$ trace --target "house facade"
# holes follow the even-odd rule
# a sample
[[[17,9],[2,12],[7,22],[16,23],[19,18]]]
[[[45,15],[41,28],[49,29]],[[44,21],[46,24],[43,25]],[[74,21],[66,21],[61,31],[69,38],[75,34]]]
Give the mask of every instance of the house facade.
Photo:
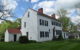
[[[55,14],[54,14],[51,16],[49,16],[43,13],[43,8],[39,8],[41,9],[38,9],[38,11],[36,11],[32,9],[28,9],[28,10],[24,15],[22,18],[21,23],[21,28],[22,36],[27,36],[29,40],[34,40],[38,42],[47,41],[52,40],[54,37],[54,35],[57,39],[60,34],[62,35],[62,25],[59,21],[55,19]]]

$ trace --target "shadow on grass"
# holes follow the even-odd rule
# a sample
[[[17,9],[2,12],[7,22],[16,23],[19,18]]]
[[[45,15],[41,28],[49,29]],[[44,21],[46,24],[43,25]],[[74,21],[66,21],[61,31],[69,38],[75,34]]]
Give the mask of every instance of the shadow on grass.
[[[70,40],[66,40],[73,43],[80,43],[80,40],[72,39],[68,39]]]

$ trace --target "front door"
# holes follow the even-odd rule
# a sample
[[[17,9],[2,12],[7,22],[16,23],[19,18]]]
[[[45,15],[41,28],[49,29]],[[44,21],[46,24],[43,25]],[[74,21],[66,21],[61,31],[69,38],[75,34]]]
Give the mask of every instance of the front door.
[[[27,37],[28,39],[28,32],[26,32]]]
[[[16,40],[17,36],[15,34],[14,37],[14,43]]]

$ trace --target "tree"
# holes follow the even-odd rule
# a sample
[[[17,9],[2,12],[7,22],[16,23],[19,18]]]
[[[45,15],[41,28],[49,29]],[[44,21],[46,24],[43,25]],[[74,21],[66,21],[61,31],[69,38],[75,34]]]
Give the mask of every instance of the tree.
[[[5,31],[10,28],[19,28],[20,27],[20,23],[16,22],[12,22],[8,20],[4,21],[0,24],[0,36],[4,36]]]
[[[66,16],[67,12],[67,11],[63,9],[59,9],[61,10],[58,10],[58,15],[61,17],[58,19],[62,24],[64,32],[65,31],[69,31],[70,22],[71,22],[69,17]]]
[[[68,14],[66,10],[62,8],[58,10],[57,11],[58,15],[61,17],[67,17],[66,14]]]
[[[16,22],[20,25],[18,26],[21,26],[21,18],[18,18],[14,21]]]
[[[76,25],[71,21],[69,17],[65,16],[67,15],[67,11],[63,9],[60,9],[58,12],[58,13],[60,17],[58,20],[62,23],[63,29],[63,31],[67,31],[72,33],[76,33],[80,31],[77,30],[77,25]]]
[[[65,31],[70,31],[68,30],[70,25],[70,23],[69,25],[70,19],[67,17],[60,17],[59,20],[62,24],[64,32]]]
[[[0,0],[0,20],[6,20],[6,18],[11,17],[15,16],[14,15],[14,12],[13,14],[12,9],[8,9],[6,8],[9,4],[8,2],[5,6]]]

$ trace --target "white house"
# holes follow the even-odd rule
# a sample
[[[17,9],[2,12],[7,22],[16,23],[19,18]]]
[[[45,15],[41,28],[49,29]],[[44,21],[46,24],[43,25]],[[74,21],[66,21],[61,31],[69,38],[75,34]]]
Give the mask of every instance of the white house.
[[[24,15],[22,18],[21,23],[21,30],[19,29],[10,29],[6,30],[5,35],[5,42],[18,41],[20,36],[22,35],[23,36],[27,36],[29,40],[34,40],[38,42],[48,41],[53,39],[54,37],[58,38],[59,35],[63,35],[63,36],[65,39],[64,34],[63,32],[62,34],[62,24],[56,19],[55,18],[55,14],[54,14],[51,16],[49,16],[43,13],[43,8],[39,8],[41,9],[38,9],[38,11],[36,11],[32,9],[28,9],[28,10]]]
[[[5,42],[11,42],[18,41],[20,36],[21,36],[21,31],[18,29],[8,29],[7,31],[6,29],[5,36]]]
[[[24,15],[22,18],[21,24],[21,28],[22,36],[27,36],[29,40],[34,40],[38,42],[47,41],[51,40],[55,37],[54,36],[58,37],[61,33],[62,35],[62,27],[61,23],[57,20],[55,18],[55,14],[54,14],[51,16],[49,16],[43,13],[43,8],[39,8],[41,9],[38,9],[38,11],[36,11],[32,9],[28,9],[28,10]]]

